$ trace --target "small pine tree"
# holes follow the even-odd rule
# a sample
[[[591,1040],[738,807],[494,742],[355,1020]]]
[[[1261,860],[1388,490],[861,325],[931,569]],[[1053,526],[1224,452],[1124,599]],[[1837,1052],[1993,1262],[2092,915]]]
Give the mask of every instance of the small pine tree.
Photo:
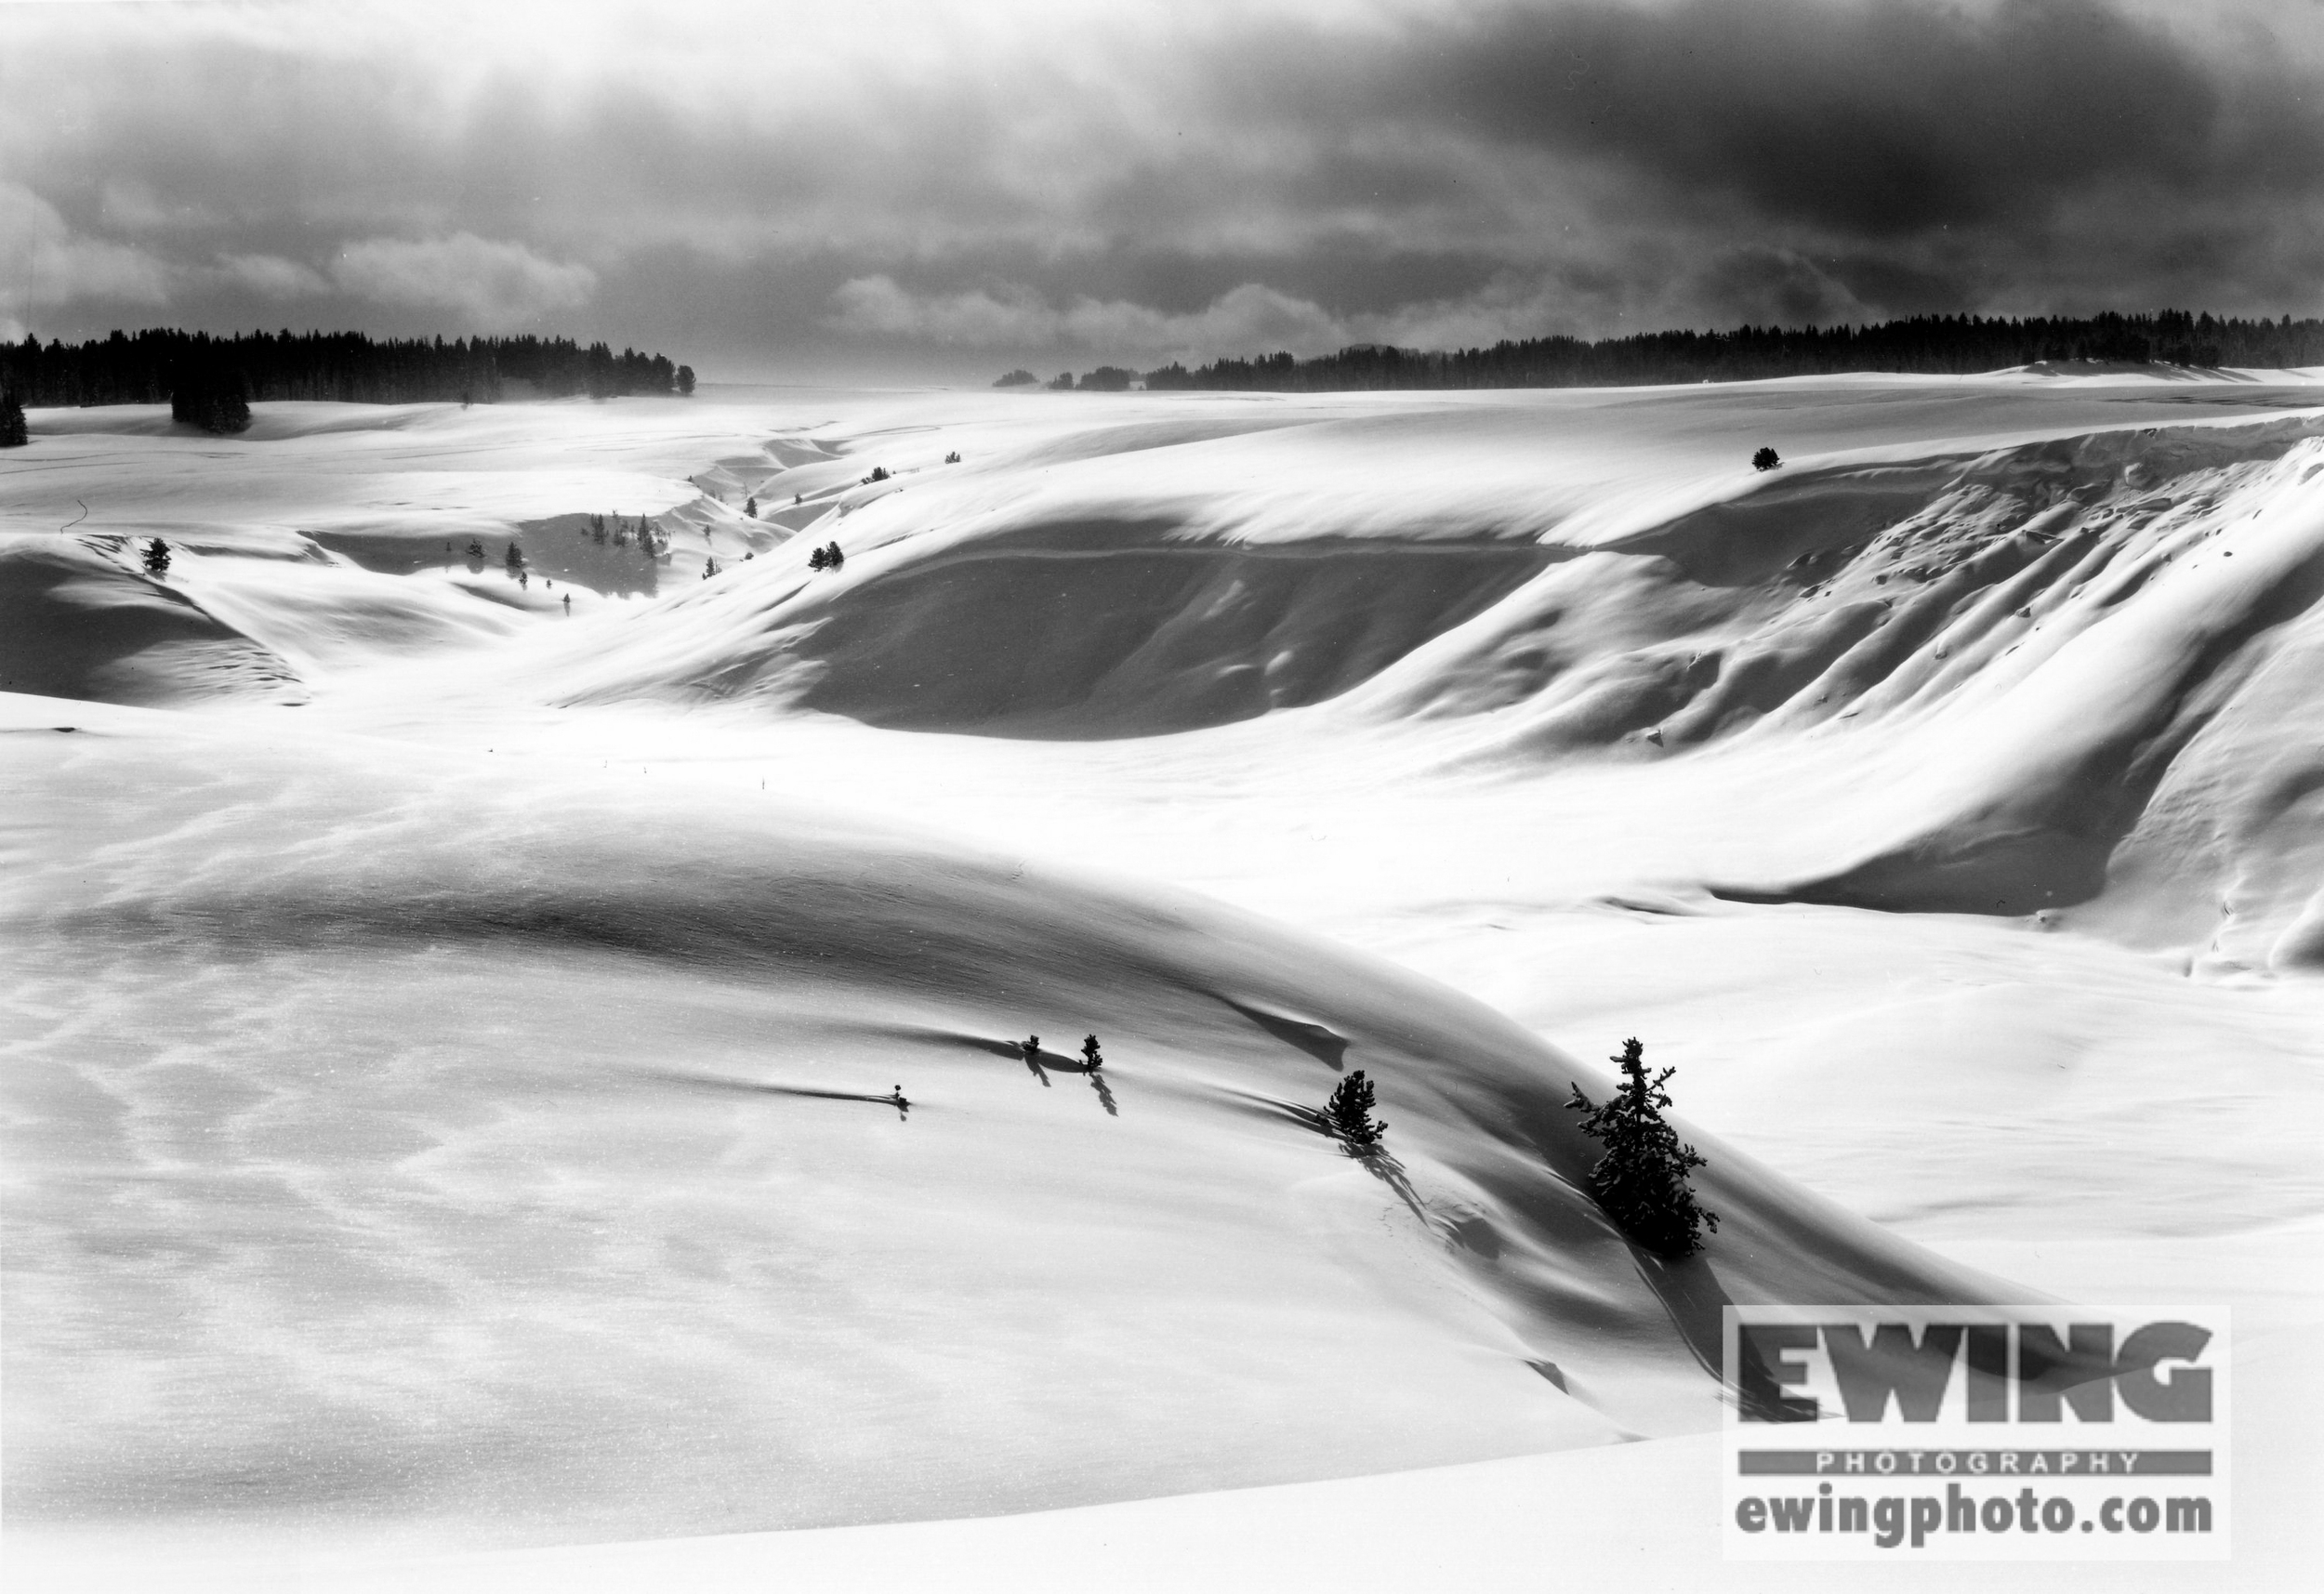
[[[158,576],[166,573],[171,564],[172,551],[164,538],[154,537],[149,544],[143,555],[143,565],[148,573]]]
[[[1590,1175],[1591,1192],[1618,1225],[1641,1245],[1668,1258],[1681,1258],[1701,1248],[1701,1229],[1718,1230],[1718,1216],[1699,1206],[1687,1179],[1691,1170],[1708,1165],[1690,1144],[1683,1144],[1661,1113],[1672,1103],[1663,1086],[1676,1072],[1668,1066],[1649,1079],[1644,1063],[1642,1042],[1628,1038],[1617,1061],[1624,1079],[1613,1097],[1603,1105],[1592,1105],[1575,1084],[1567,1108],[1584,1113],[1582,1132],[1604,1144],[1605,1152]]]
[[[1344,1141],[1353,1147],[1368,1147],[1377,1143],[1389,1125],[1371,1117],[1377,1093],[1363,1070],[1354,1070],[1339,1083],[1327,1101],[1325,1114],[1331,1129]]]
[[[706,556],[702,575],[704,580],[707,580],[719,573],[720,568],[714,555]]]
[[[623,547],[628,546],[629,534],[627,525],[619,514],[615,513],[613,518],[613,547]]]
[[[506,568],[510,574],[522,573],[525,567],[525,558],[519,544],[512,539],[507,547],[504,560]]]
[[[1103,1066],[1103,1061],[1098,1038],[1094,1034],[1087,1035],[1081,1048],[1081,1054],[1087,1070],[1094,1072]]]
[[[746,498],[745,511],[746,518],[756,520],[758,516],[758,504],[754,494]]]
[[[26,446],[29,441],[28,423],[21,404],[13,392],[0,392],[0,448]]]
[[[590,534],[595,541],[601,544],[607,540],[607,530],[605,517],[601,515],[591,515],[590,520]]]
[[[1756,469],[1764,471],[1776,468],[1781,465],[1780,456],[1773,447],[1763,446],[1755,451],[1751,463]]]
[[[469,560],[481,561],[484,557],[484,550],[480,540],[472,537],[467,548],[467,556]]]
[[[821,571],[827,567],[829,560],[826,549],[822,547],[817,547],[811,551],[809,561],[811,570]]]
[[[844,565],[844,553],[835,540],[828,545],[825,550],[827,566],[835,571]]]
[[[955,451],[947,454],[944,459],[945,464],[956,464],[961,462],[961,454]]]

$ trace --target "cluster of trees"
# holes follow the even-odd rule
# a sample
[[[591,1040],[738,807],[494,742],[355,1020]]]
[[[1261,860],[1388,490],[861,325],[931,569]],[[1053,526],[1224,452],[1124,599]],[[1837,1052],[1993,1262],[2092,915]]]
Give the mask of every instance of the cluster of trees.
[[[692,393],[696,383],[693,370],[656,354],[534,336],[376,340],[360,333],[250,333],[219,337],[171,329],[148,329],[73,345],[27,336],[20,344],[0,344],[0,387],[26,404],[52,406],[175,402],[182,390],[240,388],[243,400],[327,400],[363,402],[494,402],[516,382],[543,396]]]
[[[658,558],[668,551],[669,540],[652,517],[640,514],[634,522],[626,521],[618,512],[610,517],[595,514],[590,516],[588,535],[599,544],[610,543],[616,547],[629,547],[633,537],[641,553],[649,559]]]
[[[1692,1146],[1682,1142],[1663,1113],[1672,1103],[1665,1087],[1676,1071],[1667,1067],[1650,1077],[1644,1063],[1642,1042],[1631,1037],[1615,1060],[1623,1080],[1608,1101],[1594,1105],[1573,1085],[1567,1108],[1583,1113],[1579,1129],[1605,1148],[1588,1178],[1589,1192],[1610,1219],[1637,1245],[1670,1258],[1683,1258],[1702,1248],[1704,1229],[1716,1232],[1720,1219],[1697,1203],[1689,1176],[1708,1163]],[[1358,1156],[1374,1157],[1389,1125],[1374,1116],[1378,1092],[1360,1068],[1340,1080],[1320,1114],[1321,1126]]]
[[[1077,379],[1071,372],[1062,372],[1044,384],[1031,372],[1019,368],[1007,373],[993,384],[997,388],[1043,386],[1052,391],[1125,391],[1140,379],[1139,373],[1127,367],[1101,366]]]
[[[188,362],[175,372],[170,395],[172,420],[194,425],[215,434],[224,435],[244,432],[252,423],[246,384],[238,369],[223,363]]]
[[[1556,336],[1446,351],[1423,351],[1365,344],[1306,361],[1283,352],[1253,358],[1223,358],[1192,370],[1178,362],[1143,374],[1146,389],[1288,391],[1649,385],[1869,371],[1965,375],[2042,362],[2094,361],[2270,368],[2324,365],[2324,320],[2225,318],[2178,310],[2130,315],[2108,311],[2093,317],[1985,318],[1972,315],[1919,317],[1873,325],[1793,328],[1746,326],[1724,332],[1669,331],[1590,341]]]
[[[844,566],[844,555],[838,543],[834,541],[826,545],[813,548],[811,552],[809,563],[812,570],[837,570]]]

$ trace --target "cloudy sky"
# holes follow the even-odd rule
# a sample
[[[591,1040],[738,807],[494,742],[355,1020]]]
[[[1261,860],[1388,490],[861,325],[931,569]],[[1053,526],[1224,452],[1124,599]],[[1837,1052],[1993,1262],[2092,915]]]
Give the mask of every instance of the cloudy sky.
[[[659,349],[715,377],[986,379],[1013,363],[1051,370],[1373,341],[1442,347],[1552,333],[1874,319],[1939,310],[2006,313],[2185,305],[2245,313],[2324,314],[2324,5],[2309,0],[1318,0],[444,6],[0,6],[0,333],[72,338],[135,325],[354,327],[392,335],[536,330]]]

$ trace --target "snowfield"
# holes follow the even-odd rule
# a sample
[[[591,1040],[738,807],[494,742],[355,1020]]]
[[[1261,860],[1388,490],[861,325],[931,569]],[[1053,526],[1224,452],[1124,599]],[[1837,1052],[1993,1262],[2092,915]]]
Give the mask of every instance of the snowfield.
[[[139,408],[32,412],[33,444],[0,457],[0,957],[6,958],[5,1461],[11,1586],[365,1588],[1111,1587],[1540,1587],[1553,1574],[1653,1587],[1850,1586],[1849,1568],[1717,1564],[1718,1309],[1732,1301],[2222,1301],[2237,1309],[2238,1558],[2228,1564],[1980,1567],[1980,1587],[2285,1587],[2314,1567],[2324,1270],[2324,392],[2296,372],[2204,381],[2027,373],[1594,391],[1289,396],[715,390],[697,398],[459,407],[262,403],[247,435],[214,440]],[[1580,1188],[1596,1153],[1563,1104],[1633,1034],[1672,1084],[1721,1229],[1702,1257],[1666,1264],[1627,1245]],[[1315,1113],[1347,1069],[1378,1082],[1389,1158],[1352,1161]],[[648,515],[669,546],[657,561],[622,532]]]

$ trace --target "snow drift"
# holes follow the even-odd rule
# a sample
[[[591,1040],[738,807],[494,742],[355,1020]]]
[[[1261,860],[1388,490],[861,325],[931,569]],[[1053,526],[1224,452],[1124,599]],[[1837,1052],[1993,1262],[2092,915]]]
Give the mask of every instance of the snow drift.
[[[276,751],[223,725],[194,733],[114,709],[55,729],[65,705],[17,697],[7,753],[20,780],[0,925],[16,968],[10,1364],[10,1511],[29,1518],[437,1520],[492,1536],[703,1532],[1000,1510],[1348,1472],[1697,1429],[1716,1421],[1710,1350],[1725,1299],[1991,1299],[2008,1294],[1843,1214],[1710,1139],[1706,1197],[1725,1221],[1711,1253],[1676,1265],[1635,1254],[1577,1187],[1595,1156],[1561,1104],[1571,1080],[1602,1094],[1602,1075],[1446,987],[1194,898],[1069,875],[813,812],[693,797],[682,827],[667,826],[646,773],[508,772],[356,744]],[[1382,1085],[1392,1155],[1353,1163],[1313,1121],[1340,1070],[1361,1066]],[[1103,1036],[1102,1073],[1069,1058],[1085,1029]]]
[[[1902,1238],[2098,1236],[2127,1278],[2157,1235],[2223,1246],[2313,1219],[2323,772],[2316,734],[2322,438],[2306,393],[2044,383],[1855,378],[1712,391],[1287,397],[771,394],[732,403],[281,409],[231,444],[51,414],[0,474],[0,748],[14,799],[0,823],[9,1114],[6,1456],[12,1534],[30,1522],[324,1524],[540,1541],[994,1512],[1587,1446],[1707,1428],[1716,1409],[1701,1356],[1722,1299],[1981,1298],[2006,1292]],[[1561,1101],[1630,1033],[1681,1073],[1723,1227],[1706,1256],[1674,1266],[1634,1255],[1578,1191],[1591,1156]],[[1316,1130],[1313,1110],[1353,1067],[1380,1082],[1390,1157],[1358,1163]],[[595,543],[589,515],[651,513],[675,534],[666,561]],[[162,534],[185,551],[164,583],[138,573],[129,539]]]

